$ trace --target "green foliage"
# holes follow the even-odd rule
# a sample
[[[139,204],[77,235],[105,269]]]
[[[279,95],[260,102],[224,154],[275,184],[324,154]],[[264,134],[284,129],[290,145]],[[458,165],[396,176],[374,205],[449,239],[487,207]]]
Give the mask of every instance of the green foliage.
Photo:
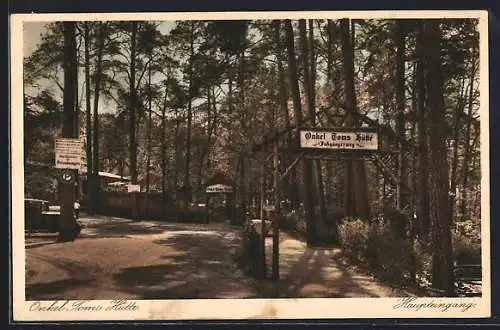
[[[280,228],[292,232],[296,233],[305,238],[307,233],[306,228],[306,224],[304,216],[302,212],[298,212],[292,211],[284,215],[280,220]]]
[[[208,23],[208,34],[212,37],[212,41],[222,52],[226,52],[230,54],[238,54],[243,48],[247,46],[247,39],[246,37],[248,29],[248,22],[243,20],[238,20],[236,21],[216,21]]]
[[[410,240],[402,238],[394,227],[389,224],[395,221],[389,217],[387,221],[368,223],[358,219],[344,219],[339,227],[342,247],[346,256],[357,263],[366,266],[378,276],[390,282],[408,285],[412,284],[412,274],[414,274],[420,286],[430,285],[432,265],[432,248],[424,242],[418,241],[411,242]],[[453,259],[459,265],[481,264],[481,248],[478,230],[470,222],[466,222],[453,234]]]
[[[453,237],[453,248],[454,261],[458,264],[465,264],[469,265],[474,264],[481,264],[481,245],[478,241],[478,238],[473,236],[454,234]]]
[[[358,261],[362,261],[365,257],[365,255],[368,251],[369,236],[370,232],[370,228],[368,224],[363,221],[359,219],[353,219],[345,218],[339,228],[339,232],[341,239],[341,243],[343,248],[348,255]]]
[[[403,284],[411,284],[413,273],[422,271],[422,263],[419,259],[411,243],[407,240],[400,237],[399,233],[390,226],[391,219],[384,223],[375,223],[371,224],[358,219],[352,219],[346,218],[339,227],[342,248],[348,257],[358,263],[366,264],[370,269],[383,279],[394,283]]]

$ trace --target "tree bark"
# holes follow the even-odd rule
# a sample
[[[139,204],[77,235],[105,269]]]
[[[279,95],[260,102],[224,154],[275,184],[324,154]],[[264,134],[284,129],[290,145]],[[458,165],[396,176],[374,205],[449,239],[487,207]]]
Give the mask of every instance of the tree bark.
[[[130,158],[130,168],[132,184],[137,184],[137,155],[136,132],[136,109],[137,93],[135,84],[136,74],[136,49],[137,22],[133,21],[131,24],[131,37],[130,41],[131,45],[130,73],[129,90],[129,116],[130,114],[129,123],[129,128],[130,144],[129,148]]]
[[[150,177],[151,157],[152,139],[151,135],[152,125],[152,102],[151,79],[152,74],[151,65],[152,57],[150,53],[150,62],[148,66],[148,121],[147,130],[148,128],[147,135],[147,148],[146,171],[146,192],[150,193]]]
[[[75,110],[76,90],[75,90],[77,78],[77,52],[75,36],[75,22],[63,22],[64,34],[64,83],[63,106],[63,128],[62,132],[64,138],[74,138],[78,135],[75,131]],[[79,233],[79,227],[74,216],[74,183],[61,182],[60,187],[61,213],[59,219],[59,241],[73,241]],[[78,170],[70,170],[75,178],[78,174]]]
[[[304,82],[308,107],[308,115],[311,119],[311,126],[314,127],[316,123],[315,82],[315,68],[313,40],[314,40],[311,21],[309,21],[309,40],[308,40],[305,20],[299,20],[299,25],[302,48],[302,55],[304,71]],[[317,230],[316,237],[323,239],[327,237],[323,237],[327,232],[325,227],[326,219],[326,209],[324,197],[324,189],[320,161],[316,160],[314,163],[314,168],[312,169],[316,183],[316,187],[315,188],[311,179],[311,186],[306,188],[306,193],[314,197],[314,192],[316,193],[319,206],[319,215],[318,220],[315,226]]]
[[[137,93],[136,86],[136,50],[138,22],[132,20],[131,27],[131,37],[130,41],[131,45],[129,92],[129,131],[130,141],[129,150],[131,183],[135,185],[137,182],[137,152],[136,129]],[[133,220],[137,220],[138,214],[137,193],[133,192],[132,195],[132,216]]]
[[[187,122],[186,151],[185,174],[184,184],[184,188],[189,189],[191,185],[190,180],[190,173],[191,151],[191,137],[192,115],[192,109],[193,87],[193,74],[194,44],[194,22],[190,22],[190,52],[188,72],[189,79],[188,88],[189,92],[188,99],[189,97],[188,103]],[[184,206],[186,210],[191,200],[191,195],[190,191],[185,191],[188,193],[185,197]]]
[[[460,134],[461,122],[461,114],[463,113],[465,106],[465,98],[464,94],[465,82],[465,77],[462,77],[461,82],[460,90],[457,103],[455,107],[454,119],[453,128],[453,146],[451,163],[450,170],[450,190],[451,194],[450,199],[450,211],[453,218],[456,209],[455,207],[455,203],[458,197],[456,196],[457,184],[457,180],[458,154],[458,150]]]
[[[330,93],[328,97],[328,104],[333,107],[334,105],[333,101],[335,97],[333,92],[336,88],[336,78],[334,74],[334,44],[335,26],[333,20],[327,20],[327,83],[328,89]],[[328,162],[326,165],[326,175],[328,194],[327,203],[330,204],[333,202],[332,196],[334,196],[335,188],[334,189],[335,183],[334,171],[332,162]],[[328,119],[327,123],[328,125],[332,124],[334,125],[336,123],[330,123]]]
[[[289,97],[285,80],[285,75],[283,65],[284,58],[283,53],[283,45],[281,39],[281,21],[279,20],[274,21],[275,27],[276,56],[278,73],[279,95],[279,104],[285,123],[285,127],[291,127],[291,121],[288,106]],[[296,180],[290,180],[290,178],[294,178],[297,176],[295,167],[293,168],[290,174],[284,178],[283,185],[284,189],[283,190],[284,196],[294,202],[293,205],[297,207],[298,186]],[[291,133],[287,135],[286,142],[289,148],[292,146],[293,137]],[[284,158],[288,164],[291,160],[284,155]]]
[[[292,96],[293,100],[296,126],[296,133],[295,140],[299,141],[300,132],[299,131],[302,125],[302,109],[300,97],[300,93],[298,81],[297,66],[295,54],[295,50],[293,28],[290,20],[286,20],[285,24],[287,39],[287,48],[289,67],[291,86],[292,84]],[[317,233],[314,218],[314,211],[311,198],[312,196],[307,191],[312,184],[312,165],[311,160],[301,160],[301,169],[302,175],[306,189],[306,193],[303,194],[304,205],[306,218],[307,234],[307,241],[308,245],[315,245],[317,241]]]
[[[397,110],[396,131],[401,137],[405,137],[406,132],[405,127],[405,107],[406,103],[405,94],[405,34],[402,20],[396,20],[395,26],[396,56],[396,70],[395,74],[396,88],[396,104]],[[396,203],[398,210],[403,210],[407,205],[407,201],[405,197],[404,190],[407,181],[405,151],[404,145],[399,142],[398,167],[398,178]]]
[[[468,201],[467,196],[467,189],[469,165],[471,154],[472,146],[470,141],[471,139],[472,117],[473,104],[474,80],[477,69],[475,55],[475,51],[473,50],[471,55],[472,59],[472,66],[470,80],[468,101],[467,118],[467,125],[465,135],[465,151],[462,168],[461,174],[462,180],[461,184],[460,203],[460,213],[464,216],[468,216],[467,209],[467,205]]]
[[[354,38],[354,32],[350,30],[349,19],[341,19],[341,37],[345,86],[345,101],[347,112],[346,121],[347,127],[360,127],[356,118],[357,112],[357,105],[354,81],[354,53],[352,41]],[[360,160],[347,161],[346,178],[348,182],[346,189],[347,194],[352,194],[352,198],[347,198],[347,207],[346,211],[351,213],[354,208],[356,210],[355,214],[351,214],[347,213],[346,215],[358,216],[363,219],[368,219],[370,215],[367,192],[366,174],[364,164]]]
[[[430,161],[430,168],[432,187],[431,191],[432,199],[431,217],[432,221],[433,264],[432,269],[432,285],[437,288],[443,290],[447,296],[454,296],[454,281],[451,236],[451,217],[449,205],[447,151],[445,131],[443,84],[440,55],[441,43],[440,20],[429,19],[425,23],[425,39],[428,46],[426,50],[428,69],[427,83],[428,85],[429,115],[430,150],[431,154]]]
[[[416,75],[416,83],[418,103],[417,108],[418,134],[418,143],[420,152],[418,164],[419,172],[417,219],[416,231],[420,234],[421,237],[426,238],[430,229],[429,191],[428,186],[428,160],[427,129],[426,108],[425,69],[424,38],[423,23],[420,23],[417,37],[416,50],[418,61]]]
[[[176,164],[180,162],[179,155],[179,132],[180,120],[178,110],[179,109],[175,108],[175,123],[174,144],[174,160]],[[176,193],[177,193],[179,187],[179,171],[177,167],[175,167],[174,172],[174,185]],[[177,198],[177,194],[176,195],[176,200]]]
[[[89,31],[90,29],[88,21],[84,25],[84,45],[85,77],[85,88],[86,110],[86,161],[87,171],[86,177],[87,211],[90,215],[94,213],[93,205],[91,197],[92,195],[91,178],[93,174],[92,149],[92,119],[91,96],[90,66],[90,38]]]
[[[93,208],[97,214],[100,210],[100,195],[101,189],[99,172],[100,168],[99,157],[99,115],[98,111],[99,107],[99,101],[102,73],[102,62],[104,50],[106,34],[106,23],[100,22],[99,26],[98,45],[96,63],[94,87],[93,112],[93,154],[92,158],[93,164],[93,172],[91,184],[92,192]]]
[[[238,85],[239,89],[240,97],[240,105],[242,110],[243,108],[243,119],[245,119],[241,122],[242,130],[245,131],[247,123],[247,113],[245,110],[245,93],[244,89],[245,81],[245,46],[243,46],[240,52],[239,59]]]
[[[168,88],[166,83],[165,86],[165,90],[164,95],[163,106],[161,112],[161,126],[162,130],[161,137],[161,156],[162,186],[162,196],[163,214],[165,217],[167,208],[166,209],[167,203],[167,181],[166,177],[167,169],[167,157],[166,153],[167,149],[166,136],[166,118],[167,98]]]

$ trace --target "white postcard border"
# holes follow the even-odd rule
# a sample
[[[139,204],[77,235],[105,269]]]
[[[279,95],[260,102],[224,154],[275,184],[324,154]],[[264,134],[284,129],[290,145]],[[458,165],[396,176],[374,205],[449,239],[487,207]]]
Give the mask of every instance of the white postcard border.
[[[13,317],[15,321],[139,320],[233,319],[297,319],[320,318],[462,318],[489,317],[491,313],[490,240],[489,151],[488,28],[488,13],[483,11],[299,11],[295,12],[225,12],[203,13],[126,13],[32,14],[16,14],[10,16],[11,112],[11,145],[12,201],[12,279]],[[480,91],[481,133],[482,205],[482,265],[483,285],[481,298],[438,298],[422,297],[412,301],[404,301],[400,298],[340,298],[308,299],[203,299],[181,300],[132,300],[126,301],[138,307],[136,311],[120,311],[109,309],[115,303],[104,300],[85,301],[81,304],[95,307],[93,311],[37,311],[36,302],[25,301],[24,197],[23,136],[22,96],[23,76],[23,22],[83,20],[193,20],[261,19],[338,18],[345,17],[365,19],[374,18],[388,19],[401,18],[478,18],[480,34]],[[54,306],[65,303],[69,306],[75,302],[58,301]],[[42,301],[43,306],[50,306],[52,302]]]

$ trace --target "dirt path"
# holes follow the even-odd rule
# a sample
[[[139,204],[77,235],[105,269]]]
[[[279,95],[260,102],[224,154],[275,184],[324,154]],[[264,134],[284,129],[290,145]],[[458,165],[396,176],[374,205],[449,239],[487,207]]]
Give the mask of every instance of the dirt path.
[[[289,298],[293,297],[306,298],[366,297],[393,297],[406,296],[410,294],[398,288],[392,288],[381,283],[373,277],[362,272],[352,267],[347,267],[341,256],[341,250],[337,248],[308,248],[306,243],[284,233],[280,233],[280,281],[278,285],[274,284],[274,290],[270,288],[275,297]],[[272,271],[272,239],[266,239],[266,246],[267,271],[270,275]]]
[[[168,224],[157,222],[133,222],[121,219],[102,218],[96,219],[82,218],[85,227],[77,241],[66,243],[54,243],[55,235],[37,234],[27,238],[26,261],[26,299],[153,299],[296,297],[374,297],[399,295],[373,278],[342,266],[338,259],[338,249],[309,249],[304,243],[286,235],[282,235],[280,259],[281,271],[281,280],[278,284],[266,279],[259,281],[246,276],[236,265],[233,256],[240,243],[239,229],[221,225]],[[268,264],[271,264],[270,242],[268,242]]]

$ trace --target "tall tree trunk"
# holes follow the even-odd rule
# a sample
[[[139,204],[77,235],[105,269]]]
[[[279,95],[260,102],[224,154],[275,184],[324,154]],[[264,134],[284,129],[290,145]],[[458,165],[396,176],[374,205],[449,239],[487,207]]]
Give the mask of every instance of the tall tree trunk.
[[[314,105],[314,109],[316,112],[316,86],[317,72],[316,51],[315,47],[314,28],[314,20],[308,20],[309,32],[309,39],[310,61],[310,66],[311,88],[311,97]]]
[[[397,109],[396,130],[397,134],[402,137],[405,137],[405,107],[406,103],[405,94],[405,32],[402,20],[396,20],[395,26],[396,56],[396,70],[395,74],[396,88],[396,105]],[[396,203],[399,210],[403,210],[407,206],[407,202],[404,190],[407,181],[405,151],[404,145],[399,142],[398,167],[398,178]]]
[[[187,125],[186,148],[185,176],[184,185],[185,188],[190,189],[191,183],[190,182],[190,173],[191,151],[191,137],[192,115],[192,110],[193,86],[193,76],[192,69],[193,71],[194,49],[194,22],[191,22],[190,27],[190,51],[188,73],[189,78],[188,87],[189,92],[188,99]],[[185,197],[184,205],[185,209],[187,209],[192,196],[189,190]]]
[[[245,48],[244,46],[241,50],[240,54],[239,69],[238,77],[238,81],[240,97],[240,107],[244,110],[243,112],[243,116],[244,120],[241,123],[243,132],[246,128],[247,117],[247,113],[245,110],[245,93],[244,89],[245,81]]]
[[[347,110],[346,123],[348,127],[358,127],[359,124],[355,117],[357,113],[357,105],[354,81],[354,53],[352,40],[354,39],[354,32],[350,30],[349,19],[341,19],[341,37],[343,60],[345,87],[345,102]],[[363,219],[368,219],[370,215],[367,192],[366,174],[364,164],[358,160],[347,162],[347,167],[352,169],[346,169],[348,182],[347,189],[347,193],[352,195],[353,198],[349,198],[347,210],[348,212],[355,208],[356,214],[347,214],[361,217]]]
[[[138,181],[137,174],[137,152],[136,129],[137,94],[136,85],[136,48],[138,24],[136,21],[132,21],[131,26],[131,37],[130,41],[131,45],[130,78],[129,83],[129,131],[130,141],[129,150],[131,183],[135,185]],[[138,214],[137,195],[136,193],[132,193],[132,218],[137,221]]]
[[[453,128],[453,146],[451,163],[450,170],[450,190],[451,194],[450,199],[450,211],[453,219],[455,212],[455,203],[458,197],[457,195],[456,197],[457,183],[458,152],[459,141],[460,135],[461,121],[460,119],[465,107],[465,97],[464,93],[465,83],[465,77],[462,77],[460,89],[457,103],[455,107],[454,119]]]
[[[281,20],[274,21],[275,29],[276,54],[278,74],[279,94],[279,102],[281,111],[287,128],[291,127],[291,121],[288,106],[289,97],[285,80],[285,75],[283,65],[283,61],[285,61],[283,54],[283,46],[281,38]],[[294,207],[296,208],[298,204],[298,186],[296,180],[291,180],[289,179],[297,177],[296,168],[293,168],[290,172],[290,174],[285,177],[283,184],[285,196],[291,200]],[[288,147],[292,147],[293,137],[291,131],[287,136],[287,140],[286,142]],[[285,155],[286,163],[291,162]]]
[[[287,48],[289,67],[291,86],[292,84],[292,96],[293,100],[296,126],[296,133],[295,140],[299,141],[300,132],[299,131],[302,126],[302,111],[299,86],[298,81],[297,66],[295,54],[295,50],[293,28],[290,20],[286,20],[285,24],[287,39]],[[306,217],[307,235],[307,241],[309,245],[313,245],[317,243],[316,228],[314,218],[314,211],[310,194],[306,191],[303,195],[304,205]],[[308,191],[312,184],[312,165],[311,160],[301,160],[301,171],[305,186]]]
[[[312,100],[313,110],[311,115],[316,121],[316,85],[317,69],[314,33],[314,20],[308,20],[309,30],[309,39],[310,61],[311,91],[310,96]],[[327,213],[325,195],[325,189],[322,171],[322,165],[320,160],[315,160],[315,177],[317,185],[317,192],[320,211],[320,219],[319,234],[324,233],[326,234],[326,229]],[[333,239],[338,243],[337,231],[336,224],[331,224],[333,227]]]
[[[412,249],[414,252],[414,245],[417,232],[416,231],[416,221],[415,214],[416,210],[417,188],[417,181],[418,179],[416,171],[416,167],[418,154],[418,149],[414,147],[411,151],[411,160],[408,165],[409,172],[411,175],[411,195],[408,202],[410,206],[411,213],[409,219],[409,241],[411,244]],[[413,145],[417,145],[416,124],[416,118],[415,114],[417,113],[418,103],[416,83],[416,68],[417,64],[415,63],[412,69],[413,75],[412,83],[411,106],[411,113],[414,114],[411,118],[411,128],[410,132],[411,142]],[[417,285],[417,257],[415,253],[410,253],[410,280],[412,285]]]
[[[166,136],[166,116],[167,100],[168,88],[166,83],[165,86],[165,90],[164,95],[163,106],[161,110],[161,127],[162,131],[161,136],[161,161],[162,181],[161,179],[162,185],[162,195],[163,215],[166,216],[167,196],[167,181],[166,177],[167,169],[167,157],[166,153],[167,149]]]
[[[131,27],[131,37],[130,41],[131,45],[130,77],[129,86],[129,125],[130,147],[129,145],[130,168],[132,184],[137,184],[137,154],[136,131],[136,107],[137,95],[135,79],[136,79],[136,58],[137,26],[137,22],[133,21]]]
[[[64,138],[75,138],[77,135],[75,131],[75,103],[76,95],[75,90],[77,78],[77,52],[75,36],[75,22],[63,22],[64,32],[64,84],[63,107],[63,129],[62,133]],[[75,239],[79,232],[78,225],[74,216],[74,182],[60,183],[60,188],[61,194],[60,198],[61,202],[61,213],[59,222],[60,226],[59,235],[59,240],[64,241],[71,241]],[[78,174],[78,170],[71,170],[75,179]]]
[[[231,56],[227,52],[225,56],[226,58],[226,62],[228,66],[228,106],[229,114],[232,115],[233,111],[233,77],[231,63]]]
[[[212,105],[212,100],[211,95],[212,95],[210,86],[206,88],[207,104],[207,128],[205,132],[207,136],[207,141],[205,145],[201,147],[201,156],[199,157],[198,176],[198,189],[200,189],[202,185],[205,160],[207,155],[210,144],[210,133]]]
[[[98,112],[102,73],[102,62],[104,50],[106,34],[106,23],[100,22],[99,27],[98,42],[96,63],[94,87],[93,112],[93,154],[92,159],[93,163],[92,170],[93,168],[92,182],[91,182],[93,206],[95,212],[99,212],[100,208],[100,193],[101,191],[99,171],[100,167],[99,158],[99,116]]]
[[[174,111],[175,113],[175,123],[174,144],[174,164],[178,164],[180,160],[179,157],[180,150],[179,149],[179,132],[180,120],[178,110],[176,107]],[[174,185],[176,193],[177,193],[179,186],[179,171],[177,167],[175,167],[174,172]]]
[[[474,84],[474,80],[477,68],[476,65],[475,51],[474,48],[471,55],[472,59],[472,66],[470,80],[468,101],[467,118],[467,125],[465,135],[465,151],[462,168],[461,174],[462,180],[461,181],[460,213],[464,216],[468,215],[466,206],[468,203],[467,197],[467,193],[468,173],[472,147],[470,140],[471,138],[472,114],[474,99],[473,101]]]
[[[334,97],[333,92],[336,88],[336,77],[333,76],[335,71],[333,66],[334,62],[334,54],[333,52],[334,48],[333,46],[335,41],[334,38],[334,32],[335,28],[334,24],[332,20],[327,20],[327,81],[326,83],[330,92],[328,96],[328,104],[333,106],[334,102],[333,101]],[[328,196],[327,203],[330,204],[335,200],[333,198],[335,189],[335,180],[332,161],[326,164],[326,176],[328,193],[327,196]],[[326,125],[334,124],[327,122]]]
[[[304,82],[308,107],[308,115],[311,119],[311,126],[315,126],[316,122],[315,117],[316,112],[315,105],[315,68],[313,42],[313,31],[309,30],[309,41],[307,34],[306,24],[305,20],[299,20],[299,25],[302,48],[302,55],[304,71]],[[318,159],[314,163],[314,167],[313,171],[316,184],[316,190],[311,179],[311,186],[306,188],[306,193],[314,197],[314,190],[316,193],[320,213],[315,227],[317,230],[316,236],[319,238],[324,239],[323,235],[327,233],[325,226],[326,220],[326,210],[324,198],[324,190],[321,172],[321,165]],[[312,29],[312,24],[310,23],[308,28]]]
[[[94,210],[91,198],[92,193],[90,184],[93,173],[92,164],[92,120],[91,97],[90,63],[90,56],[89,52],[90,48],[90,38],[89,31],[90,29],[88,21],[84,25],[84,45],[85,77],[85,88],[86,110],[86,161],[87,171],[86,177],[87,213],[93,214]]]
[[[205,164],[208,169],[208,161],[213,134],[216,128],[216,110],[215,99],[213,94],[213,90],[211,86],[209,86],[206,91],[207,101],[207,128],[205,133],[207,137],[207,141],[201,148],[201,154],[199,158],[198,185],[200,188],[202,182],[203,176],[205,172]]]
[[[448,184],[447,148],[446,144],[444,108],[443,83],[440,54],[441,43],[440,20],[430,19],[425,22],[425,39],[428,46],[426,50],[428,69],[427,81],[428,87],[429,113],[430,153],[430,170],[432,186],[431,192],[432,196],[432,206],[431,210],[433,254],[432,273],[432,283],[434,287],[444,290],[447,296],[454,296],[454,281],[451,236],[451,217],[449,205]]]
[[[417,116],[418,126],[418,143],[420,151],[418,169],[419,169],[418,202],[417,212],[418,230],[420,236],[425,237],[429,234],[430,226],[429,193],[428,186],[428,162],[427,129],[426,108],[425,71],[424,40],[423,22],[419,23],[419,30],[417,36],[416,50],[418,61],[416,75],[416,85],[418,96]]]
[[[152,100],[151,81],[151,77],[152,73],[151,66],[152,57],[150,53],[150,63],[148,66],[148,121],[147,130],[148,128],[147,135],[147,148],[146,171],[146,192],[150,193],[150,177],[151,157],[151,153],[152,143],[151,139],[152,121]]]
[[[334,72],[333,68],[334,56],[333,52],[334,38],[334,24],[332,20],[327,20],[327,37],[328,35],[327,44],[327,83],[330,87],[330,89],[333,89],[333,72]]]

